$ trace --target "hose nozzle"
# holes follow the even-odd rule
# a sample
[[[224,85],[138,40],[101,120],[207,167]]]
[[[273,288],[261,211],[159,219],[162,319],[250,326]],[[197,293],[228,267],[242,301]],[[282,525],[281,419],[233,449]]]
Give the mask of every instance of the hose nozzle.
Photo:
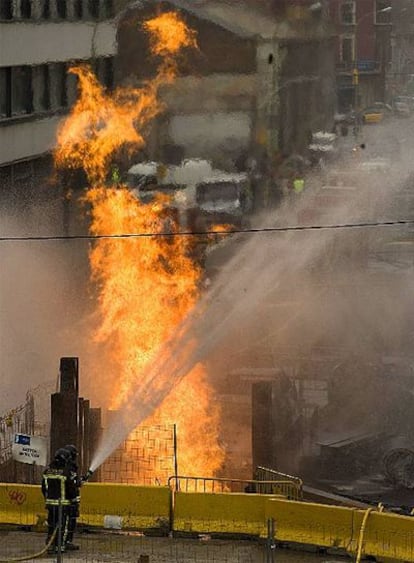
[[[83,477],[82,475],[81,482],[83,483],[87,482],[93,474],[93,471],[90,469],[89,468],[87,472]]]

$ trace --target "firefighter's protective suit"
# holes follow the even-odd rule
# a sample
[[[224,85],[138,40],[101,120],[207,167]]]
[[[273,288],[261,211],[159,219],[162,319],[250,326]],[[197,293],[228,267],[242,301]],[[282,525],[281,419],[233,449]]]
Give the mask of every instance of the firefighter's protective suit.
[[[68,463],[71,474],[71,480],[73,481],[76,491],[76,496],[72,498],[71,502],[68,509],[68,531],[66,545],[66,550],[75,550],[79,548],[73,542],[74,533],[76,528],[76,521],[79,516],[80,498],[80,488],[83,480],[79,476],[79,472],[77,462],[78,451],[75,445],[69,444],[71,445],[66,445],[64,449],[69,452],[69,461]]]
[[[59,544],[64,552],[67,540],[69,517],[69,508],[77,494],[77,489],[70,470],[69,463],[70,454],[65,449],[61,448],[56,453],[53,460],[43,474],[42,481],[42,492],[45,499],[45,503],[48,514],[48,527],[47,544],[56,529],[56,533],[53,544],[49,549],[57,552]],[[59,513],[61,513],[61,517],[59,519]]]

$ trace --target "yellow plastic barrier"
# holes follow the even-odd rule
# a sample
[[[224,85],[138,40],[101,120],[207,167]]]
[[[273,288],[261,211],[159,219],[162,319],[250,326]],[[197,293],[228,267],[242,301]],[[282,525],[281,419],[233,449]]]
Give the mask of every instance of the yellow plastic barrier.
[[[375,511],[373,508],[367,516],[365,511],[352,508],[275,499],[268,499],[266,506],[266,520],[274,519],[275,536],[276,540],[281,541],[300,543],[329,547],[336,547],[345,549],[351,553],[356,554],[360,540],[363,554],[379,558],[388,558],[401,561],[414,561],[414,518]],[[364,515],[366,524],[363,528]]]
[[[81,488],[81,508],[79,522],[93,526],[119,526],[123,528],[142,529],[160,528],[165,529],[169,527],[171,498],[172,491],[167,487],[157,487],[114,484],[96,484],[90,483]],[[26,525],[30,526],[39,523],[39,518],[46,521],[46,513],[40,487],[35,485],[9,484],[0,484],[0,523],[9,524]]]
[[[176,492],[174,496],[173,530],[179,532],[210,533],[224,533],[254,535],[266,535],[267,523],[265,516],[266,503],[271,496],[256,494],[230,493],[212,493]]]
[[[36,524],[39,519],[38,514],[42,519],[46,517],[43,497],[39,486],[9,483],[5,484],[0,484],[0,523],[11,524],[26,525],[30,526]]]
[[[359,514],[356,509],[336,506],[274,499],[269,499],[266,505],[266,519],[273,519],[275,523],[276,539],[280,541],[293,542],[329,547],[336,547],[346,549],[352,549],[353,533],[354,526],[359,530],[358,523],[354,523],[355,515]]]
[[[387,513],[371,512],[367,520],[362,542],[364,554],[373,555],[379,559],[386,558],[394,559],[402,561],[414,561],[414,518]]]
[[[171,497],[172,492],[168,487],[150,486],[141,486],[122,484],[89,483],[81,489],[81,505],[79,522],[94,526],[107,527],[120,525],[124,529],[136,529],[169,528]]]
[[[401,561],[414,561],[414,518],[377,511],[373,508],[368,511],[353,508],[292,501],[273,495],[234,493],[218,493],[172,492],[169,487],[163,487],[89,483],[82,488],[81,512],[80,523],[102,527],[113,525],[128,529],[159,529],[165,531],[172,525],[174,531],[201,533],[241,534],[266,537],[269,522],[273,520],[276,540],[280,541],[346,549],[351,553]],[[0,523],[32,526],[45,520],[44,502],[39,486],[18,484],[0,484]],[[170,507],[173,493],[175,503],[171,521]]]

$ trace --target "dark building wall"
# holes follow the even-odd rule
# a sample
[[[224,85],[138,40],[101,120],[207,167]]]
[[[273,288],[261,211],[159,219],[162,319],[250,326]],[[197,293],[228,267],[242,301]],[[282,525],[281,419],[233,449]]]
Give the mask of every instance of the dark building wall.
[[[288,154],[294,152],[302,152],[309,144],[312,132],[320,130],[331,130],[336,103],[333,39],[285,43],[282,49],[283,57],[280,92],[281,109],[280,113],[281,119],[280,142],[281,151]]]
[[[298,472],[303,440],[303,423],[300,411],[297,391],[294,383],[286,377],[281,376],[276,381],[264,381],[254,383],[252,387],[252,442],[253,468],[260,466],[292,474]]]
[[[251,39],[242,38],[208,21],[200,19],[187,13],[183,16],[188,26],[196,31],[198,51],[188,50],[179,62],[179,74],[183,76],[192,75],[201,76],[216,73],[250,73],[255,72],[256,63],[255,54],[255,42]],[[118,81],[133,77],[139,80],[155,76],[159,60],[151,55],[149,45],[149,38],[142,28],[142,22],[156,15],[156,11],[153,7],[144,9],[129,11],[120,24],[118,30],[118,54],[117,61]],[[172,10],[171,6],[166,3],[163,8],[164,11]]]

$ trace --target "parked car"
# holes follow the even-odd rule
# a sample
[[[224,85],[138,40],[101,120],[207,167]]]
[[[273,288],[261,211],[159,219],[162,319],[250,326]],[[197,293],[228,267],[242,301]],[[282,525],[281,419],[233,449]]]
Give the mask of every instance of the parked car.
[[[370,106],[366,108],[361,112],[362,122],[365,124],[376,124],[380,123],[385,119],[392,115],[392,107],[387,104],[380,102],[376,102]]]

